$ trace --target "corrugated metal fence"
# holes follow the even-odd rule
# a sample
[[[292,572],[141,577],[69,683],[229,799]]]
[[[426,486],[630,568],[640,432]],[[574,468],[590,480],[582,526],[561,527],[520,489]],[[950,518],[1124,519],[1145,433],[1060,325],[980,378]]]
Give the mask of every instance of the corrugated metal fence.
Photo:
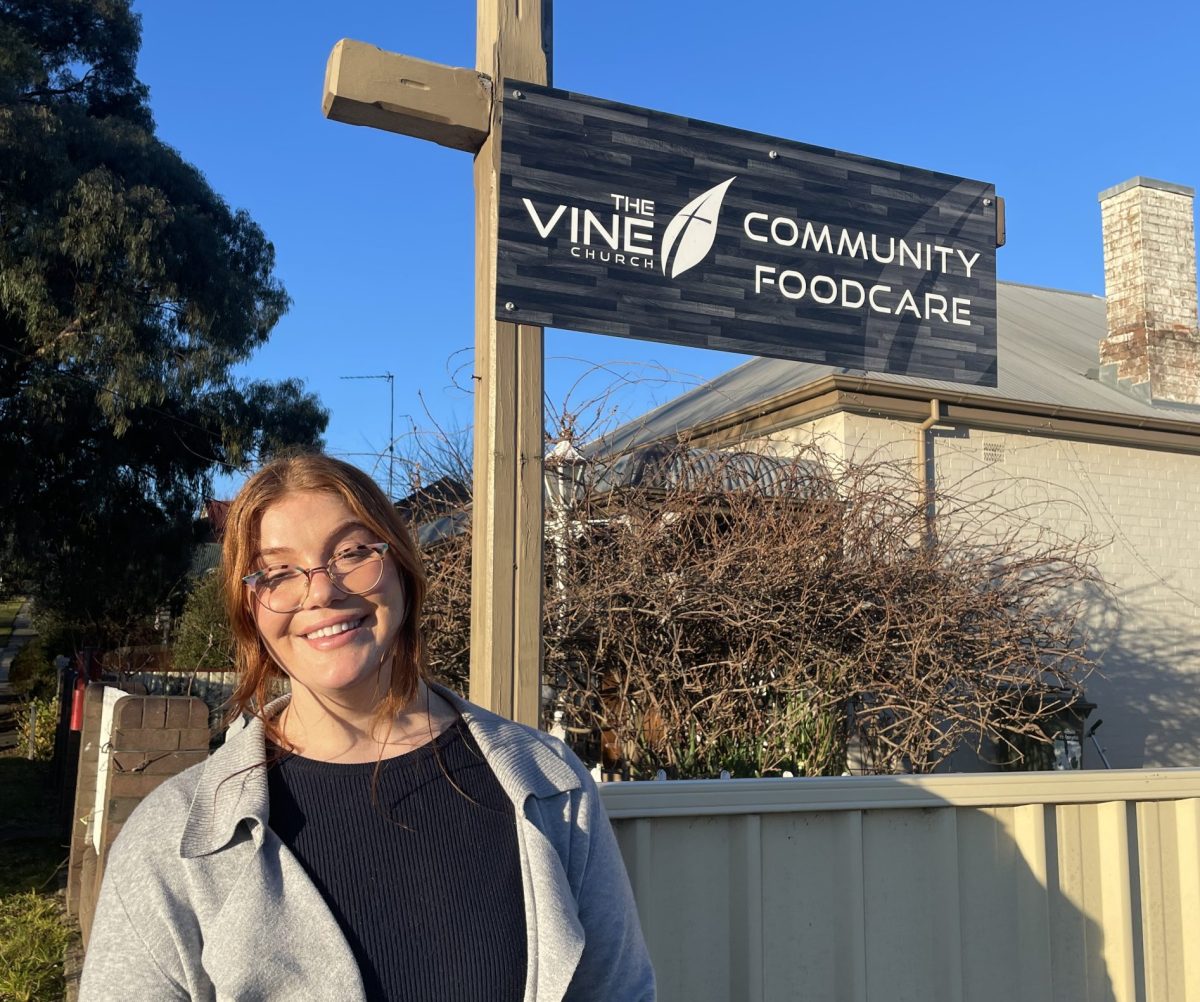
[[[827,1000],[838,1002],[1077,1002],[1200,1002],[1200,769],[914,777],[907,776],[629,783],[605,784],[603,794],[628,866],[664,1002]]]

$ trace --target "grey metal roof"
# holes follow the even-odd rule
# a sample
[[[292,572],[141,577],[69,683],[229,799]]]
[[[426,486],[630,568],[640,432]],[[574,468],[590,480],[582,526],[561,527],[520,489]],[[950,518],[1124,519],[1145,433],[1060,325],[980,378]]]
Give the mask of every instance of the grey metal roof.
[[[470,529],[471,519],[469,507],[418,525],[416,530],[418,546],[423,549],[438,542],[460,535]]]
[[[688,488],[706,485],[717,486],[726,491],[757,489],[768,495],[818,496],[827,493],[823,472],[817,464],[807,461],[799,463],[749,452],[719,452],[709,449],[687,449],[665,445],[651,445],[618,454],[612,462],[600,457],[588,463],[585,470],[594,495],[630,488],[670,489],[681,485]]]
[[[727,491],[755,489],[765,496],[804,498],[830,497],[832,493],[826,473],[819,464],[808,460],[796,461],[757,453],[684,448],[671,444],[652,444],[621,453],[612,459],[600,456],[585,463],[582,472],[593,500],[600,500],[604,495],[629,489],[668,490],[682,485],[686,488],[711,487]],[[467,532],[471,524],[471,508],[466,504],[460,509],[419,524],[416,530],[418,545],[424,549]]]
[[[221,543],[201,543],[194,546],[187,571],[187,577],[195,579],[216,570],[220,566],[221,552]]]
[[[925,388],[948,397],[966,392],[975,396],[1077,408],[1110,414],[1177,419],[1200,424],[1200,407],[1148,402],[1116,379],[1109,366],[1100,372],[1097,345],[1107,332],[1104,298],[1091,295],[1002,282],[997,286],[998,343],[998,384],[996,388],[968,387],[958,383],[767,358],[755,358],[651,411],[606,436],[597,451],[618,450],[673,435],[726,414],[798,388],[831,374],[869,375],[872,380]]]

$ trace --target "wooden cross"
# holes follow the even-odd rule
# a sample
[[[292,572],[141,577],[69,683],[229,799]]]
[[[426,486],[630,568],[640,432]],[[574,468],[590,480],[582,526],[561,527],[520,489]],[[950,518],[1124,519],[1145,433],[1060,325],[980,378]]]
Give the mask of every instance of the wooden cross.
[[[474,70],[431,63],[346,39],[335,44],[326,68],[323,112],[333,120],[400,133],[473,153],[475,200],[475,375],[470,699],[492,710],[536,727],[540,718],[541,658],[543,436],[543,329],[498,321],[494,317],[501,128],[504,78],[550,84],[551,0],[477,0],[477,64]]]

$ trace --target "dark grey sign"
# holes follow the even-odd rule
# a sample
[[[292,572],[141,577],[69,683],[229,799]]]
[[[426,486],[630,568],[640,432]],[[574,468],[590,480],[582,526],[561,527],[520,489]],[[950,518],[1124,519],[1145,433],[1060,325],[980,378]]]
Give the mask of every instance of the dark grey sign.
[[[503,114],[497,317],[510,321],[991,386],[996,384],[995,250],[996,203],[993,185],[519,82],[506,81]]]

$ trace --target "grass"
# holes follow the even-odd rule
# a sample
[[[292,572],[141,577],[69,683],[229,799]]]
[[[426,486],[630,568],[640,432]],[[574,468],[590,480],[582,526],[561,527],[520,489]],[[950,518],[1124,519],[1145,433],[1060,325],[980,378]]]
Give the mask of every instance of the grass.
[[[59,888],[61,874],[69,851],[57,838],[28,837],[29,829],[44,828],[54,820],[54,793],[49,764],[7,755],[0,757],[0,1002],[59,1002],[64,996],[63,955],[72,928],[66,917]]]
[[[26,599],[19,597],[0,601],[0,649],[6,646],[11,636],[13,621]]]
[[[59,897],[28,890],[0,897],[0,999],[4,1002],[60,1002],[64,995],[63,957],[70,932],[63,919]]]

